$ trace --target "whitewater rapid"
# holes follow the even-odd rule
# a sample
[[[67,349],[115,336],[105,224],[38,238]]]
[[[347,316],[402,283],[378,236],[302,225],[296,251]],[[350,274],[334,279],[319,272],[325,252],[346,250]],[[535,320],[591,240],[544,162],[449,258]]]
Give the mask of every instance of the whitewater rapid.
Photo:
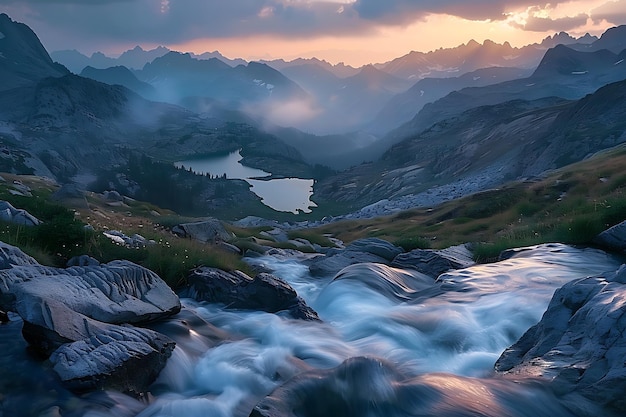
[[[478,265],[444,274],[435,281],[414,271],[397,269],[377,264],[362,264],[347,268],[336,277],[312,278],[303,259],[286,256],[267,256],[247,260],[285,279],[318,313],[323,322],[307,322],[262,312],[226,309],[221,305],[182,299],[187,313],[195,313],[213,325],[211,334],[224,340],[216,345],[210,342],[205,330],[183,332],[172,326],[158,329],[177,341],[177,346],[149,396],[138,400],[118,393],[103,392],[77,397],[61,388],[51,377],[39,381],[29,395],[41,395],[40,403],[15,402],[33,413],[42,409],[51,415],[120,416],[154,417],[159,416],[248,416],[257,403],[291,378],[305,371],[334,369],[349,358],[366,356],[386,361],[406,375],[410,387],[435,385],[462,394],[464,389],[475,390],[474,383],[484,384],[484,398],[501,405],[510,397],[519,402],[512,406],[518,415],[539,415],[525,409],[524,402],[541,401],[551,404],[540,407],[546,416],[571,414],[544,391],[499,380],[493,376],[493,366],[500,354],[541,318],[554,291],[570,280],[616,270],[621,262],[601,251],[557,245],[544,245],[518,251],[511,259],[488,265]],[[19,318],[14,317],[9,325],[0,327],[3,347],[28,365],[22,372],[48,376],[47,370],[38,370],[22,351],[24,342],[7,346],[7,337],[18,338]],[[33,374],[17,377],[25,386],[32,382]],[[446,406],[453,407],[460,397],[451,394]],[[11,385],[3,374],[2,389]],[[71,413],[55,414],[72,407]],[[496,391],[504,393],[501,400]]]

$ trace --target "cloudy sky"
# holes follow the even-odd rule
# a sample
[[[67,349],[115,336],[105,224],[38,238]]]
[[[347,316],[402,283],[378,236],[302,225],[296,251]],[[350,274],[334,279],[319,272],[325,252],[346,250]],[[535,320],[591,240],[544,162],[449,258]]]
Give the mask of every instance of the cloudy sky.
[[[5,12],[14,20],[26,23],[37,33],[48,50],[75,49],[87,54],[100,50],[112,56],[139,44],[146,49],[162,45],[181,51],[202,52],[218,50],[229,58],[261,59],[307,57],[316,56],[334,63],[341,61],[355,65],[373,62],[383,62],[413,50],[426,52],[441,47],[453,47],[473,39],[481,42],[488,39],[498,42],[508,41],[516,47],[538,41],[561,30],[580,37],[587,32],[598,35],[610,27],[626,23],[626,0],[582,0],[541,2],[531,0],[0,0],[0,12]]]

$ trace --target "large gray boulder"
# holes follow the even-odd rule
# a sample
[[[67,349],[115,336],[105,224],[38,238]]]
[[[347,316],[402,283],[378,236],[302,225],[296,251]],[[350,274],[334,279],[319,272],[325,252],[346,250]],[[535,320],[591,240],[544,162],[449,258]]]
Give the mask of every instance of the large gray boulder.
[[[50,359],[54,370],[68,387],[75,391],[86,391],[98,389],[113,389],[125,392],[141,393],[146,391],[148,387],[156,378],[165,365],[175,346],[174,342],[165,336],[152,330],[110,325],[95,334],[85,339],[63,345],[53,353]]]
[[[567,398],[581,395],[602,406],[622,411],[626,409],[626,324],[626,266],[622,266],[616,273],[571,281],[556,291],[540,322],[531,328],[512,346],[505,351],[495,364],[496,370],[508,374],[541,377],[551,380],[554,388]]]
[[[615,251],[622,252],[626,252],[626,221],[624,221],[608,229],[600,234],[594,239],[594,243],[604,248]]]
[[[221,241],[230,241],[233,236],[227,231],[219,220],[212,218],[200,222],[186,223],[175,226],[172,230],[172,232],[182,237],[188,237],[202,242],[215,243]]]
[[[175,345],[173,341],[155,331],[135,328],[127,323],[144,324],[177,313],[181,308],[179,299],[165,283],[153,272],[127,261],[114,261],[107,264],[84,262],[85,266],[75,266],[64,269],[41,266],[15,248],[5,245],[0,252],[9,268],[0,270],[0,310],[16,311],[24,321],[22,333],[26,341],[37,351],[45,356],[51,355],[54,369],[69,388],[81,391],[93,389],[113,389],[136,392],[144,392],[163,368]]]
[[[456,269],[466,268],[475,264],[472,258],[472,254],[465,245],[460,245],[440,250],[416,249],[409,252],[400,254],[393,259],[391,266],[399,268],[413,269],[430,276],[436,278],[443,273]]]
[[[189,286],[189,295],[196,300],[227,304],[226,306],[232,308],[258,310],[274,313],[284,311],[294,318],[308,320],[319,320],[317,313],[311,308],[305,302],[288,283],[277,277],[267,273],[261,273],[252,278],[240,271],[226,272],[215,268],[201,267],[194,270],[188,278]]]
[[[333,276],[346,267],[350,265],[361,263],[374,263],[389,264],[398,255],[402,253],[402,249],[386,241],[376,238],[368,238],[359,240],[353,242],[344,249],[331,249],[323,257],[319,257],[313,260],[309,267],[311,274],[317,276]]]
[[[30,308],[37,309],[54,301],[63,304],[75,312],[105,323],[143,323],[177,313],[181,307],[179,298],[159,276],[147,269],[128,261],[114,261],[107,264],[81,267],[77,266],[64,269],[40,267],[17,267],[2,272],[0,276],[14,277],[11,291],[19,301],[21,310],[25,315]]]

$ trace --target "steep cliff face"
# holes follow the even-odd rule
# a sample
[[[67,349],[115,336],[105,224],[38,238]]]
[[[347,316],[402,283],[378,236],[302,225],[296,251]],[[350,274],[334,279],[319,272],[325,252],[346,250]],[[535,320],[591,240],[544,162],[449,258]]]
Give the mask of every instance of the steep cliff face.
[[[70,73],[63,65],[54,63],[36,35],[28,26],[12,21],[7,14],[0,14],[0,91],[31,84],[46,77],[58,77]]]

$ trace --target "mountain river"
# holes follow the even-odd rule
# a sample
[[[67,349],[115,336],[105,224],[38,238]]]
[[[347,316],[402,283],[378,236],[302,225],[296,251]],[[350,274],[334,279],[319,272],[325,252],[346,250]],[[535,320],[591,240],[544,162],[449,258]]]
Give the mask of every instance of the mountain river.
[[[176,324],[180,317],[154,326],[177,342],[177,346],[150,393],[141,398],[105,391],[77,395],[63,389],[47,364],[29,355],[20,333],[22,321],[13,314],[8,324],[0,326],[0,416],[78,416],[101,417],[211,416],[215,417],[248,416],[259,401],[300,372],[335,368],[350,358],[364,357],[377,358],[381,365],[360,367],[352,374],[334,373],[338,389],[334,393],[320,392],[308,410],[293,410],[296,416],[346,415],[332,408],[333,396],[361,398],[368,406],[354,416],[575,416],[542,381],[507,378],[493,374],[493,366],[500,354],[541,318],[554,291],[568,281],[617,269],[621,262],[601,251],[557,245],[544,246],[521,251],[513,259],[450,272],[439,277],[436,288],[421,282],[415,272],[370,263],[351,267],[350,273],[341,279],[314,278],[309,275],[305,257],[286,254],[247,259],[250,263],[268,269],[291,284],[301,297],[318,312],[322,322],[304,322],[269,313],[226,309],[223,305],[204,303],[183,299],[183,317],[198,315],[216,327],[189,331]],[[325,414],[315,411],[331,406]]]

